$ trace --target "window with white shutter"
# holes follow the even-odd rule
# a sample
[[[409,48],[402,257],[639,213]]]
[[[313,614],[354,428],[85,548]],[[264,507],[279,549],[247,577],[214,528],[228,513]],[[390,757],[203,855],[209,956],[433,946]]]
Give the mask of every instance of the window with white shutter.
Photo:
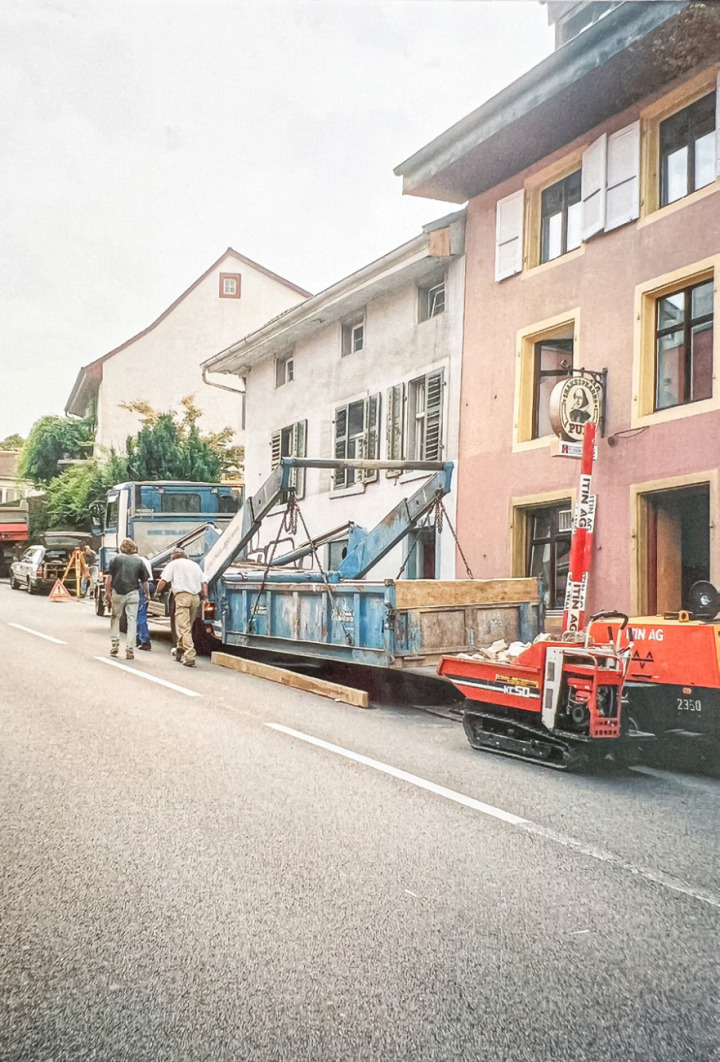
[[[405,384],[398,384],[388,389],[386,393],[386,453],[388,460],[397,461],[403,459],[404,441],[404,418]],[[395,478],[401,475],[401,470],[387,470],[386,474],[387,478]]]
[[[586,240],[605,229],[606,199],[606,178],[607,134],[603,135],[587,148],[582,157],[582,175],[581,184],[582,206],[582,239]]]
[[[640,122],[638,121],[608,137],[606,166],[607,180],[605,230],[609,231],[639,217],[640,135]]]
[[[407,458],[411,460],[440,460],[442,453],[443,404],[444,390],[444,371],[440,370],[412,380],[408,386],[408,435]]]
[[[496,235],[495,280],[499,281],[520,272],[522,268],[523,245],[524,195],[524,188],[499,201],[496,208]]]
[[[379,456],[380,394],[375,394],[336,409],[335,422],[335,440],[334,453],[336,458],[359,459],[366,458],[376,460]],[[378,479],[378,470],[337,469],[334,474],[334,489],[338,490],[351,486],[357,482],[370,482]]]
[[[302,420],[272,433],[271,440],[271,468],[275,470],[282,457],[306,457],[307,420]],[[295,489],[296,498],[300,499],[304,497],[305,487],[305,469],[293,469],[290,478],[290,483]]]

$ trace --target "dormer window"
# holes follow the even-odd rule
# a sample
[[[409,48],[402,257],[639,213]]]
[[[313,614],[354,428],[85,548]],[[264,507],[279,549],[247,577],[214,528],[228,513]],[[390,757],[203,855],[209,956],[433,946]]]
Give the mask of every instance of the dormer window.
[[[219,298],[240,298],[241,282],[241,275],[238,273],[220,273],[219,280]]]

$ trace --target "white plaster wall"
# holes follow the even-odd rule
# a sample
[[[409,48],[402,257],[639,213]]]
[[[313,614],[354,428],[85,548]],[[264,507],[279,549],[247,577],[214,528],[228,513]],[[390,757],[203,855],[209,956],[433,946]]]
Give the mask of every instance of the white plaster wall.
[[[180,303],[170,314],[146,335],[140,337],[105,362],[98,398],[96,447],[123,448],[128,435],[136,433],[140,425],[139,416],[120,408],[120,403],[143,399],[156,409],[179,408],[180,399],[191,394],[203,414],[199,427],[204,431],[218,431],[228,426],[235,430],[237,442],[242,442],[241,419],[241,396],[204,384],[201,373],[201,362],[260,327],[279,313],[304,300],[300,293],[228,254]],[[219,298],[219,273],[241,273],[241,299]],[[239,383],[231,376],[219,380],[235,387]]]
[[[252,369],[247,378],[245,490],[249,496],[259,488],[271,471],[270,439],[273,431],[307,418],[307,457],[333,457],[335,407],[373,393],[381,392],[380,457],[386,458],[386,389],[441,367],[445,369],[444,449],[443,459],[457,462],[464,298],[464,258],[450,261],[446,284],[447,309],[443,314],[418,324],[416,284],[367,305],[364,350],[341,358],[341,326],[334,323],[294,348],[294,380],[276,389],[274,357]],[[313,537],[351,520],[368,529],[377,523],[404,497],[410,496],[425,478],[422,473],[409,473],[399,479],[388,479],[382,471],[378,481],[331,497],[331,472],[311,469],[306,472],[306,492],[300,506]],[[455,577],[455,544],[447,527],[440,537],[439,578]],[[406,554],[401,543],[368,574],[369,579],[395,578]],[[262,545],[275,538],[281,516],[272,514],[264,523],[258,541]],[[454,525],[456,521],[456,469],[451,492],[443,501]],[[298,545],[306,540],[301,527],[295,540]]]

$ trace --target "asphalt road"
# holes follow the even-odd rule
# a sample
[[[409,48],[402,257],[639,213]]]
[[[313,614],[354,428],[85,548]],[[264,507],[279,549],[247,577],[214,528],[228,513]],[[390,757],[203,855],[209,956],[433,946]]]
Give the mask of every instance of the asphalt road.
[[[459,723],[392,705],[364,711],[214,667],[202,659],[194,671],[172,662],[166,637],[130,664],[109,664],[109,627],[84,603],[57,604],[13,591],[0,585],[0,1059],[4,1062],[159,1062],[424,1060],[500,1062],[662,1062],[718,1059],[719,782],[712,779],[650,769],[571,776],[471,751]]]

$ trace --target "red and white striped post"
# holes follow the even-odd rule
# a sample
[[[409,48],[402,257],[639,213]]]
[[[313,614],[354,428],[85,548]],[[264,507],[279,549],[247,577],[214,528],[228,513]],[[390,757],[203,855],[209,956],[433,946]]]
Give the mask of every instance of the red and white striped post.
[[[596,424],[588,423],[584,430],[579,491],[574,514],[568,576],[565,598],[562,630],[567,631],[580,631],[584,628],[587,590],[592,556],[592,548],[596,503],[596,497],[592,492],[592,474],[596,451]]]

